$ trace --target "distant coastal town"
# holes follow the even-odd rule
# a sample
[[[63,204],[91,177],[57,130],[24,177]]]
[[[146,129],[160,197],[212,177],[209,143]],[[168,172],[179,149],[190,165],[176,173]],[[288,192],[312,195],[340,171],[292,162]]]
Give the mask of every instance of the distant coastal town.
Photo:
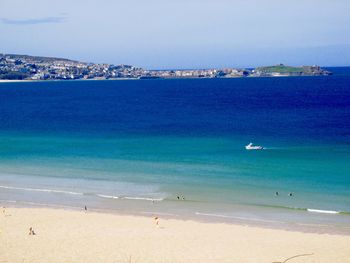
[[[294,67],[281,64],[273,66],[264,67],[260,67],[253,69],[226,68],[222,69],[199,69],[177,70],[149,70],[129,65],[98,64],[81,62],[62,58],[45,57],[11,54],[0,54],[0,80],[55,80],[114,79],[136,79],[179,78],[226,78],[249,77],[269,77],[292,76],[314,76],[331,75],[331,72],[318,66],[306,66]]]

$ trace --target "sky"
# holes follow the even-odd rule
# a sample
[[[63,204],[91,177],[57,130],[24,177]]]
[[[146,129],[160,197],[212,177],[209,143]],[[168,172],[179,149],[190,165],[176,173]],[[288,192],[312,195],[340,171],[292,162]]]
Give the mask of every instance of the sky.
[[[251,67],[283,63],[292,65],[350,66],[350,0],[344,0],[167,0],[54,0],[0,0],[0,53],[9,53],[48,56],[63,57],[87,62],[121,64],[129,64],[149,69],[183,69],[196,68]]]

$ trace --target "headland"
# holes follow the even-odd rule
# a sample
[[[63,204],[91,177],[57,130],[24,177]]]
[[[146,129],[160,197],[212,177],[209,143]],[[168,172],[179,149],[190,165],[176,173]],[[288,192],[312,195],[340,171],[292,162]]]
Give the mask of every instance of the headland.
[[[222,69],[215,68],[211,69],[166,70],[149,70],[129,65],[120,65],[88,63],[62,58],[43,57],[13,54],[0,54],[0,81],[5,80],[75,80],[79,79],[83,80],[90,79],[100,80],[107,79],[140,79],[193,78],[227,78],[250,77],[269,77],[292,76],[314,76],[331,75],[332,73],[317,66],[310,66],[292,67],[281,64],[276,66],[264,67],[259,67],[255,69],[226,68]]]

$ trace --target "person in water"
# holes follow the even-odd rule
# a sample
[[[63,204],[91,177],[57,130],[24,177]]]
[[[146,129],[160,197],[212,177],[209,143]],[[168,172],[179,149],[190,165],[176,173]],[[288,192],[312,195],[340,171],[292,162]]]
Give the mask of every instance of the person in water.
[[[277,190],[275,193],[275,196],[278,196],[279,194],[279,192]]]
[[[293,196],[293,193],[291,192],[290,191],[289,196]]]

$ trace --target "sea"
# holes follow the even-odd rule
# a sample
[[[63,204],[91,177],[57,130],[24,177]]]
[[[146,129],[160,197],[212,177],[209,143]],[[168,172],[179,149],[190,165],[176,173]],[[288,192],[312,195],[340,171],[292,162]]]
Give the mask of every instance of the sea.
[[[83,210],[86,205],[88,210],[175,218],[283,228],[332,233],[350,233],[350,68],[329,68],[334,74],[330,76],[215,79],[163,79],[143,80],[53,81],[0,83],[0,206],[19,206],[52,207]],[[250,142],[263,146],[264,150],[246,150],[245,146]]]

